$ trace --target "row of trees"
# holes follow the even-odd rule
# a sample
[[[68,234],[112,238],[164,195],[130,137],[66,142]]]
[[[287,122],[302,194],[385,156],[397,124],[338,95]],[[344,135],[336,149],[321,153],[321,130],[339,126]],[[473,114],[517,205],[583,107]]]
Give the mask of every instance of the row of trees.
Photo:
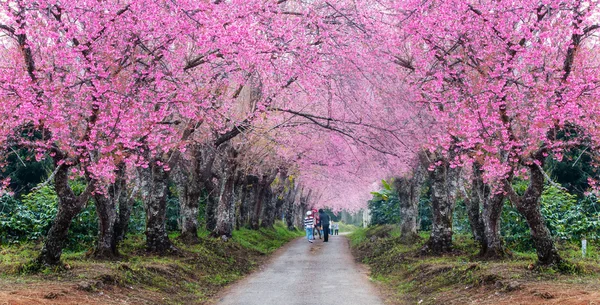
[[[166,202],[169,182],[176,186],[180,204],[182,241],[197,241],[199,202],[202,195],[206,203],[206,226],[216,236],[230,236],[234,226],[270,227],[283,214],[291,229],[317,200],[316,192],[299,184],[298,167],[293,164],[298,154],[280,149],[286,131],[271,132],[275,129],[293,129],[296,124],[285,118],[267,120],[289,110],[286,105],[295,92],[320,85],[326,66],[321,59],[332,53],[336,41],[349,33],[335,30],[343,16],[335,13],[337,7],[282,1],[140,1],[110,1],[101,3],[17,1],[4,1],[0,14],[1,107],[0,140],[6,156],[20,157],[22,151],[31,152],[37,160],[50,160],[52,172],[45,184],[52,183],[58,197],[58,210],[37,261],[43,265],[58,265],[70,224],[90,200],[94,200],[98,219],[97,257],[111,257],[118,254],[117,247],[126,234],[133,199],[139,198],[143,201],[146,217],[146,246],[148,251],[162,253],[175,250],[165,228]],[[72,184],[76,179],[86,186],[81,192],[74,191]]]
[[[148,250],[161,252],[172,249],[164,228],[165,196],[169,181],[174,181],[180,194],[183,237],[194,240],[198,197],[208,193],[207,225],[218,235],[227,235],[238,220],[257,227],[259,210],[270,215],[285,205],[297,208],[306,195],[335,210],[364,207],[378,175],[400,175],[402,202],[415,202],[420,184],[427,176],[431,185],[432,235],[427,248],[436,253],[452,249],[452,213],[457,195],[467,193],[485,256],[504,256],[498,223],[504,199],[508,198],[528,222],[540,263],[552,265],[561,261],[540,211],[539,201],[547,175],[543,168],[549,160],[559,160],[574,148],[594,156],[599,140],[597,40],[597,3],[578,1],[435,1],[309,1],[106,1],[98,4],[27,1],[3,1],[0,16],[0,75],[1,105],[0,142],[8,154],[25,148],[35,153],[38,159],[51,159],[55,167],[51,177],[59,199],[58,213],[39,260],[45,264],[57,264],[68,225],[92,196],[97,204],[100,221],[99,253],[112,253],[122,231],[119,218],[128,216],[126,201],[135,193],[143,199],[147,216],[146,233]],[[400,208],[404,237],[412,239],[416,214],[409,208]],[[83,179],[87,189],[76,195],[68,184],[72,179]],[[521,194],[513,186],[517,178],[530,182]],[[469,182],[466,191],[461,193],[461,179]],[[236,204],[255,197],[250,204]],[[306,192],[296,191],[301,182]]]
[[[540,211],[554,241],[577,241],[585,239],[596,239],[600,234],[599,207],[600,203],[595,195],[583,191],[590,187],[585,177],[593,174],[593,169],[590,165],[591,159],[587,156],[577,159],[579,155],[574,152],[567,155],[563,161],[559,162],[548,160],[549,165],[544,168],[558,183],[545,183],[540,199]],[[507,198],[501,203],[496,220],[500,237],[500,248],[504,251],[497,256],[491,256],[486,247],[485,225],[482,221],[482,209],[480,198],[486,186],[477,181],[469,181],[470,174],[462,170],[458,185],[458,190],[451,213],[450,222],[451,233],[470,234],[480,246],[480,255],[487,257],[501,257],[511,250],[535,250],[529,228],[524,218]],[[370,225],[390,224],[399,224],[402,232],[401,241],[408,244],[415,242],[418,231],[431,231],[432,225],[431,180],[426,176],[413,186],[409,184],[411,180],[404,177],[398,177],[382,180],[380,189],[372,193],[372,198],[369,202]],[[528,186],[527,181],[520,179],[513,181],[515,190],[519,193],[524,193]],[[428,244],[421,250],[435,252],[439,249],[431,249]],[[408,197],[407,194],[414,194],[417,198]],[[562,169],[569,168],[568,172]]]

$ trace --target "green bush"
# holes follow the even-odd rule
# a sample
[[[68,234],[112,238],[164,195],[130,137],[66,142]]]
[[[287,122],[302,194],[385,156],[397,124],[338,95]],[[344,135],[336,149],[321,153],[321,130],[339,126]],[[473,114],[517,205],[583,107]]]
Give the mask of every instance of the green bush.
[[[57,211],[57,200],[55,192],[52,188],[46,186],[35,192],[24,195],[22,201],[9,196],[5,196],[0,199],[0,211],[0,230],[1,238],[3,243],[15,243],[28,240],[39,240],[45,236],[51,225]]]
[[[396,191],[392,189],[391,185],[384,180],[381,180],[383,188],[379,191],[370,193],[374,196],[368,203],[371,215],[371,223],[368,225],[373,225],[390,224],[399,223],[400,219],[400,215],[399,200]]]
[[[592,196],[585,197],[579,201],[576,196],[548,184],[544,189],[540,202],[540,209],[552,236],[560,240],[578,240],[584,236],[590,239],[594,239],[600,237],[600,225],[598,209],[598,199]],[[518,251],[529,251],[533,250],[533,244],[530,235],[529,228],[524,217],[511,205],[506,205],[502,215],[502,234],[509,247]],[[516,182],[516,188],[518,192],[523,192],[527,186],[525,182]]]
[[[18,200],[13,197],[7,196],[0,197],[0,238],[3,243],[16,243],[26,241],[41,241],[47,234],[57,213],[58,207],[58,198],[52,186],[44,186],[35,191],[22,196],[22,200]],[[69,231],[67,247],[74,250],[89,246],[95,240],[97,233],[97,218],[94,204],[90,202],[81,213],[76,216],[71,225]],[[82,192],[86,185],[76,181],[71,186],[76,194]]]

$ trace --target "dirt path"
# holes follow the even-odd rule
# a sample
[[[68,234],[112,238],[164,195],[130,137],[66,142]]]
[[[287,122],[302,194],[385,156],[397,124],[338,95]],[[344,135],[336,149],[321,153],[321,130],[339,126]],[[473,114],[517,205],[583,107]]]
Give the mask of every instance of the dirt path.
[[[276,257],[261,271],[234,285],[217,303],[221,305],[278,305],[282,304],[293,305],[315,304],[378,305],[383,304],[375,289],[368,279],[367,274],[356,266],[351,255],[347,239],[342,236],[332,236],[327,244],[317,239],[311,244],[304,238],[293,241]]]

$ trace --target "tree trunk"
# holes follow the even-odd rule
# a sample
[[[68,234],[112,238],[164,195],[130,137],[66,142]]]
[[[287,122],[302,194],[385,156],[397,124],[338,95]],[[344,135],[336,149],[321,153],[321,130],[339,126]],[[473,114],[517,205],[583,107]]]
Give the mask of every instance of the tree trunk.
[[[198,226],[199,204],[199,200],[201,193],[199,189],[190,190],[189,186],[178,186],[180,208],[181,230],[181,234],[179,238],[183,243],[190,244],[198,243]]]
[[[69,180],[68,175],[69,167],[63,164],[57,171],[54,178],[55,188],[58,198],[58,209],[57,214],[48,233],[41,252],[36,260],[39,265],[44,266],[54,266],[60,264],[60,258],[67,239],[69,227],[74,217],[78,215],[84,207],[90,197],[93,186],[93,182],[89,182],[84,192],[76,197],[68,183]],[[55,159],[55,166],[59,166],[57,160],[59,159]]]
[[[129,223],[132,209],[134,201],[127,193],[123,193],[119,201],[119,212],[117,221],[115,224],[115,244],[117,245],[122,242],[125,238],[128,231]]]
[[[395,180],[395,187],[398,193],[400,212],[400,220],[401,242],[407,244],[413,244],[418,238],[418,208],[422,183],[424,180],[424,170],[420,164],[418,164],[410,175],[410,177],[400,177]]]
[[[460,188],[463,194],[463,197],[472,234],[474,239],[480,246],[480,253],[482,254],[486,251],[487,243],[485,240],[485,229],[483,221],[482,208],[485,198],[487,187],[483,182],[482,173],[479,165],[475,164],[473,166],[473,174],[470,193],[467,192],[464,187],[464,183],[461,183]]]
[[[203,189],[212,191],[210,187],[212,183],[212,169],[216,154],[214,148],[209,144],[196,144],[189,147],[190,160],[186,159],[178,155],[177,163],[171,175],[175,183],[178,190],[180,209],[180,216],[181,234],[179,238],[184,244],[193,244],[199,241],[197,233],[199,225],[198,221],[199,211],[199,202]],[[207,205],[207,216],[211,216],[212,210],[213,206]],[[213,218],[210,218],[210,225],[213,226]],[[212,196],[211,191],[208,196]]]
[[[486,244],[481,249],[481,254],[483,257],[495,259],[505,257],[507,253],[504,247],[500,232],[501,217],[503,205],[504,197],[503,193],[492,194],[488,193],[483,204],[482,219],[484,230],[484,235],[483,244]]]
[[[295,226],[299,228],[302,228],[305,215],[306,212],[312,208],[310,204],[311,194],[312,196],[312,190],[309,189],[308,193],[304,194],[304,188],[301,188],[298,196],[299,198],[299,203],[296,207],[295,218]]]
[[[297,191],[297,186],[292,182],[290,185],[290,190],[287,195],[286,198],[284,205],[285,220],[288,230],[295,230],[294,222],[295,200],[296,195]]]
[[[558,265],[562,260],[554,244],[551,234],[546,225],[540,210],[540,200],[543,190],[544,177],[540,166],[534,164],[530,166],[530,178],[529,185],[523,196],[518,196],[510,184],[506,185],[509,190],[510,199],[517,209],[525,218],[529,226],[531,235],[535,246],[538,258],[538,264],[543,265]],[[537,160],[544,160],[541,157]]]
[[[242,188],[241,204],[240,209],[240,218],[238,221],[240,227],[250,227],[251,223],[252,216],[252,212],[254,209],[254,205],[256,200],[259,178],[253,175],[246,175]]]
[[[270,173],[265,173],[262,177],[258,184],[258,188],[252,217],[251,222],[251,228],[257,230],[259,229],[260,225],[261,218],[263,215],[263,210],[265,203],[267,199],[267,192],[270,185],[273,181],[275,176]],[[271,180],[271,175],[273,177]]]
[[[118,256],[115,231],[115,225],[117,221],[117,216],[116,203],[113,197],[108,194],[104,195],[100,194],[95,194],[94,197],[96,205],[96,210],[98,218],[98,238],[94,252],[94,257],[104,259],[113,258]]]
[[[230,237],[232,236],[233,224],[234,220],[231,217],[231,210],[234,205],[234,195],[233,197],[235,178],[232,172],[228,171],[229,172],[223,173],[222,181],[220,189],[218,203],[216,211],[216,224],[215,229],[213,233],[214,236],[225,236]]]
[[[232,235],[234,221],[233,216],[233,212],[235,208],[235,204],[234,187],[237,179],[236,174],[237,165],[236,158],[237,153],[230,145],[224,144],[221,148],[222,153],[218,162],[218,166],[220,177],[220,184],[219,193],[217,201],[216,214],[216,224],[212,236],[224,236],[231,237]]]
[[[453,233],[452,226],[453,215],[455,204],[459,169],[451,167],[447,159],[438,155],[434,162],[441,162],[442,164],[435,167],[429,174],[431,181],[432,225],[431,235],[429,240],[422,249],[422,252],[426,253],[430,252],[436,254],[446,253],[452,251],[452,237]]]
[[[252,213],[251,217],[251,221],[250,225],[251,229],[258,230],[259,228],[261,212],[262,212],[262,207],[264,196],[263,197],[264,192],[263,188],[262,183],[259,183],[257,187],[256,198],[253,202],[254,204]]]
[[[158,160],[150,160],[147,168],[140,168],[141,180],[141,195],[144,202],[144,206],[146,213],[146,251],[160,254],[176,250],[169,239],[166,230],[166,201],[167,197],[169,172],[165,171],[163,167],[156,164]]]
[[[276,207],[277,195],[275,194],[270,186],[267,186],[264,193],[264,197],[263,202],[265,203],[263,217],[261,224],[261,227],[266,228],[272,228],[274,224]]]
[[[476,163],[473,166],[473,174],[471,194],[469,195],[465,194],[465,203],[473,236],[480,246],[480,256],[493,259],[505,257],[507,253],[504,247],[500,232],[500,223],[504,198],[504,194],[501,189],[494,192],[490,186],[483,181],[481,166]]]

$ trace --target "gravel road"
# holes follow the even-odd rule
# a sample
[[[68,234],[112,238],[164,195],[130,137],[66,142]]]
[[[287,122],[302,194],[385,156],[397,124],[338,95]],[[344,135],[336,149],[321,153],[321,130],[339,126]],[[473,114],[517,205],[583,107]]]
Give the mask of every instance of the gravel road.
[[[226,305],[310,305],[318,304],[355,305],[384,305],[364,271],[357,267],[351,255],[347,238],[341,236],[330,236],[329,242],[325,243],[317,239],[311,244],[304,238],[293,241],[278,253],[274,259],[260,271],[237,283],[227,291],[217,304]]]

